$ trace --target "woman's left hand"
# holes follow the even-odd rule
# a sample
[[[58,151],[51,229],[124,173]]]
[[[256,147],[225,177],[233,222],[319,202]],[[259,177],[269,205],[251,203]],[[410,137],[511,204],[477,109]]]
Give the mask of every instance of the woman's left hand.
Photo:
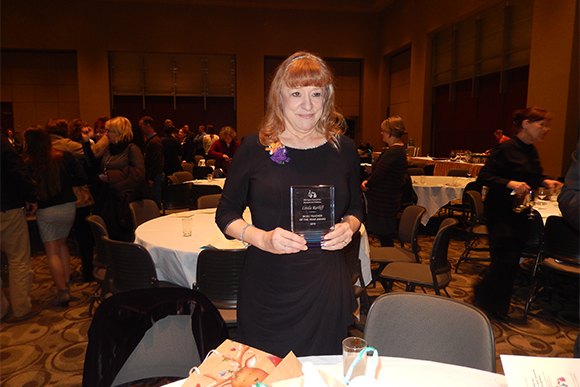
[[[560,181],[548,179],[545,179],[542,184],[547,188],[550,189],[558,189],[562,187],[563,185]]]
[[[334,229],[324,236],[324,238],[321,244],[321,249],[326,250],[338,250],[342,249],[348,245],[352,239],[354,233],[350,225],[346,222],[342,222],[335,225]]]

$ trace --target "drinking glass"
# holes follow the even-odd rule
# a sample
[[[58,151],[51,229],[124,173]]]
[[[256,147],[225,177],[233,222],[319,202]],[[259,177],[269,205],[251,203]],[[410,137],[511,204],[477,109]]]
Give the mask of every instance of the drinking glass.
[[[542,206],[544,205],[543,201],[545,200],[549,193],[549,191],[547,188],[539,187],[538,190],[537,195],[540,200],[536,203],[537,205]]]
[[[352,363],[359,353],[367,348],[367,343],[364,339],[357,337],[349,337],[344,339],[342,343],[343,353],[343,372],[345,377]],[[352,373],[351,378],[358,376],[365,375],[366,369],[366,356],[363,355],[360,360],[355,366]]]
[[[184,237],[191,237],[192,235],[192,231],[193,219],[190,217],[185,217],[187,218],[182,218],[182,232]]]

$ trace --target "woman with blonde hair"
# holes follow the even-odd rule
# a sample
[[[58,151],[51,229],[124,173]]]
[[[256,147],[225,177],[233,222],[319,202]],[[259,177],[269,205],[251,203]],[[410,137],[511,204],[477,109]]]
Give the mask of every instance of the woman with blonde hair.
[[[145,179],[145,169],[143,153],[138,146],[131,142],[133,138],[132,125],[127,118],[119,116],[108,120],[105,124],[109,144],[100,161],[95,160],[91,151],[89,141],[92,136],[92,128],[87,127],[82,130],[83,146],[90,165],[100,165],[99,179],[103,182],[94,207],[94,213],[100,215],[105,221],[112,239],[127,241],[133,241],[133,233],[128,204],[132,201],[145,197],[152,197],[151,190]]]
[[[58,150],[53,147],[48,132],[40,126],[35,125],[27,129],[24,133],[25,144],[23,157],[32,177],[36,183],[39,200],[36,218],[41,238],[43,242],[47,256],[48,266],[57,290],[56,297],[48,302],[49,306],[68,307],[70,299],[70,254],[67,244],[67,239],[73,224],[76,212],[76,197],[72,187],[85,185],[88,181],[81,166],[71,152]]]
[[[396,229],[396,222],[402,198],[407,162],[405,148],[401,138],[406,128],[401,117],[393,116],[383,121],[381,125],[381,132],[382,140],[388,145],[388,149],[383,152],[373,167],[373,171],[370,177],[361,183],[361,189],[366,195],[368,210],[366,221],[367,230],[379,236],[381,246],[394,246],[392,236]]]
[[[330,69],[322,59],[310,53],[298,52],[286,59],[278,68],[269,92],[267,112],[257,133],[244,137],[233,161],[216,215],[216,223],[226,235],[240,239],[248,248],[241,279],[238,301],[238,330],[240,341],[283,357],[291,350],[298,356],[341,353],[341,342],[347,335],[347,326],[352,323],[352,313],[357,307],[343,250],[358,230],[363,216],[360,198],[359,159],[354,141],[336,133],[343,123],[343,117],[335,110],[333,79]],[[328,216],[335,226],[324,230],[322,240],[306,240],[303,233],[293,232],[291,204],[291,189],[300,186],[314,187],[320,184],[334,189],[334,213]],[[251,209],[253,224],[248,223],[241,217],[247,205]]]

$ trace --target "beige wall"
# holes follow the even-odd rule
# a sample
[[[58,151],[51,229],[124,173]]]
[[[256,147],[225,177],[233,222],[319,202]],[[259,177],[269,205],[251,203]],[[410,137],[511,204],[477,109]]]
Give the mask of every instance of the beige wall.
[[[382,146],[377,129],[384,117],[388,103],[388,57],[406,47],[411,47],[408,117],[404,117],[410,135],[423,150],[429,149],[431,105],[431,90],[429,77],[430,49],[429,35],[435,30],[448,26],[498,2],[494,0],[396,0],[381,14],[214,7],[189,5],[89,0],[54,0],[46,3],[33,0],[4,0],[2,4],[1,24],[2,48],[29,50],[76,50],[78,65],[79,109],[82,118],[90,122],[110,112],[108,51],[167,52],[207,54],[234,54],[237,61],[237,131],[241,136],[254,132],[263,114],[264,98],[264,55],[288,55],[297,50],[308,50],[326,57],[364,59],[364,67],[360,122],[362,133],[360,140],[368,141],[379,150]],[[553,131],[538,147],[547,173],[560,176],[567,165],[568,156],[578,136],[578,55],[577,0],[534,0],[534,15],[528,103],[545,106],[554,113]]]
[[[176,4],[133,3],[110,1],[52,0],[49,5],[30,0],[8,0],[2,2],[2,49],[49,50],[73,50],[77,51],[80,115],[84,119],[92,123],[98,117],[109,114],[110,107],[108,63],[108,51],[165,52],[237,55],[237,130],[240,136],[255,132],[264,112],[264,55],[286,56],[298,50],[307,50],[325,57],[364,59],[365,68],[362,101],[361,123],[377,120],[376,95],[378,91],[377,73],[378,15],[362,13],[351,13],[195,6]]]
[[[553,113],[552,131],[545,140],[537,145],[545,172],[553,176],[562,176],[568,168],[571,153],[578,138],[578,17],[576,0],[534,0],[534,13],[528,97],[528,105],[543,106]],[[430,44],[429,37],[432,32],[455,23],[481,10],[497,4],[498,0],[447,0],[443,2],[436,0],[415,1],[397,0],[383,14],[381,20],[381,54],[385,59],[407,46],[411,46],[411,78],[408,117],[404,117],[409,136],[415,139],[415,145],[428,151],[431,133],[431,90],[429,79]],[[383,92],[380,103],[380,110],[385,112],[389,102]],[[388,72],[388,60],[383,60],[382,77]],[[381,145],[378,136],[374,136],[372,145]]]

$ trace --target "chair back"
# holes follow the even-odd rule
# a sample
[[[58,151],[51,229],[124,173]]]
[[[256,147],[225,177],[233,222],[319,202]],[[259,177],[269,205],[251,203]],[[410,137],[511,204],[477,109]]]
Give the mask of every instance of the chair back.
[[[200,155],[195,155],[195,164],[193,165],[198,166],[199,166],[199,162],[200,160],[204,160],[204,156]]]
[[[434,361],[480,369],[491,372],[495,372],[495,349],[494,336],[491,324],[485,315],[475,307],[459,301],[439,296],[416,293],[397,292],[384,294],[375,300],[367,316],[363,338],[383,356],[389,356]]]
[[[467,197],[469,201],[469,206],[471,212],[469,222],[470,220],[471,229],[477,225],[484,224],[485,222],[484,204],[480,192],[473,190],[466,191],[465,189],[464,193]]]
[[[188,183],[174,184],[166,186],[164,190],[163,195],[162,204],[163,214],[166,214],[167,211],[182,210],[188,210],[192,207],[191,204],[192,190],[193,182]]]
[[[198,185],[194,184],[192,187],[192,192],[191,201],[192,205],[197,207],[198,198],[202,196],[210,195],[215,194],[222,194],[222,187],[215,185]]]
[[[209,195],[205,195],[198,197],[197,202],[197,209],[212,208],[217,208],[222,195],[220,194],[211,194]]]
[[[562,216],[550,216],[546,221],[544,232],[544,238],[543,253],[544,257],[550,257],[564,262],[568,264],[580,265],[580,240],[578,231],[573,228]]]
[[[176,172],[171,176],[174,176],[177,180],[179,183],[183,183],[187,181],[190,181],[194,179],[194,177],[192,173],[187,171],[179,171],[181,172]]]
[[[237,306],[237,299],[239,288],[240,275],[244,264],[246,253],[246,249],[232,250],[207,249],[201,251],[198,257],[197,266],[196,282],[195,287],[202,293],[208,297],[217,308],[222,309],[235,309]]]
[[[405,208],[402,214],[398,230],[399,239],[402,247],[411,252],[416,256],[417,262],[421,261],[418,254],[420,250],[418,243],[418,236],[422,218],[426,211],[425,207],[414,205],[412,205]]]
[[[181,164],[182,170],[191,173],[193,177],[193,174],[194,164],[187,162]]]
[[[446,218],[440,225],[431,249],[430,260],[430,268],[433,278],[434,287],[436,292],[438,291],[439,278],[437,277],[443,274],[448,274],[450,278],[451,265],[448,259],[448,249],[450,240],[455,227],[458,223],[458,220],[454,218]]]
[[[112,293],[117,293],[130,290],[144,288],[157,287],[158,283],[155,266],[153,261],[149,253],[143,246],[129,242],[111,240],[107,237],[103,235],[102,239],[106,247],[110,261],[110,266],[113,273],[113,281],[111,289]]]
[[[425,175],[433,176],[434,174],[434,172],[435,164],[428,164],[423,168]]]
[[[103,219],[98,215],[93,215],[86,216],[86,220],[90,226],[93,237],[94,238],[96,254],[93,260],[93,264],[104,268],[108,266],[107,252],[106,247],[101,237],[109,237],[107,227]]]
[[[145,199],[143,200],[138,200],[130,203],[129,206],[131,212],[133,223],[134,230],[143,223],[149,220],[160,216],[159,209],[156,202],[150,199]]]
[[[425,175],[425,173],[423,169],[422,168],[410,167],[411,168],[407,168],[409,175]]]
[[[448,171],[447,176],[468,177],[469,177],[468,173],[469,175],[470,170],[466,169],[452,169]]]
[[[526,244],[522,254],[523,257],[537,258],[542,250],[543,241],[544,225],[542,217],[540,213],[536,210],[532,210],[530,215],[531,219],[530,230]]]
[[[179,180],[176,176],[172,175],[168,175],[170,176],[167,176],[167,185],[176,184],[180,184]]]
[[[195,166],[193,170],[193,178],[196,179],[206,179],[209,174],[213,174],[213,168],[210,166]],[[209,161],[207,159],[206,163]]]

